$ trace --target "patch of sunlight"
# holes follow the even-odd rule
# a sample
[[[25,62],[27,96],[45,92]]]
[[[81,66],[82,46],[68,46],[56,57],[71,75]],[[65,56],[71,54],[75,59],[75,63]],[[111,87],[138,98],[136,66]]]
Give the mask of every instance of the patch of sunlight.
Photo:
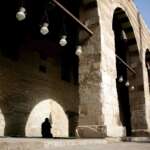
[[[0,136],[4,136],[5,122],[4,116],[0,108]]]
[[[52,125],[52,130],[51,130],[54,137],[68,137],[69,132],[68,125],[68,119],[61,105],[60,105],[56,102],[54,100],[48,99],[49,100],[44,100],[36,105],[32,110],[27,121],[25,131],[25,135],[28,137],[41,137],[41,125],[45,118],[49,118],[50,121],[51,119]]]

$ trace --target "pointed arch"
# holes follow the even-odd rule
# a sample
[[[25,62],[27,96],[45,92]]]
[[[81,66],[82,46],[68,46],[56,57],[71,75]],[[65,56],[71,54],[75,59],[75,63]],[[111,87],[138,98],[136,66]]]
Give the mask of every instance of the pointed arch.
[[[127,15],[125,11],[120,8],[116,8],[114,12],[113,21],[113,29],[115,37],[115,44],[116,54],[133,69],[136,73],[136,74],[132,73],[124,64],[119,61],[121,60],[116,59],[117,79],[116,83],[119,103],[120,117],[121,123],[126,129],[127,135],[134,135],[138,134],[139,131],[144,128],[144,129],[147,128],[147,124],[145,118],[145,114],[144,105],[145,107],[144,92],[143,77],[142,64],[140,58],[139,49],[138,51],[137,41],[134,33],[133,28]],[[119,80],[121,76],[122,78],[123,76],[123,81]],[[142,120],[141,122],[141,118],[142,116]]]
[[[64,111],[62,106],[55,101],[51,99],[46,99],[48,100],[44,100],[37,104],[32,110],[28,118],[25,129],[25,135],[28,137],[41,137],[41,125],[45,118],[49,118],[50,121],[52,126],[52,131],[51,131],[54,137],[66,137],[70,136],[67,134],[69,134],[68,120],[66,113]]]

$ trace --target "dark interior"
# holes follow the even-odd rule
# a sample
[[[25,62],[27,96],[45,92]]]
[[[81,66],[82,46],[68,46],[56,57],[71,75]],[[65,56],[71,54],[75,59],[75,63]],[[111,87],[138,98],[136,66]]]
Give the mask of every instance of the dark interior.
[[[60,74],[61,79],[69,82],[73,79],[74,83],[78,83],[78,58],[75,54],[76,45],[78,44],[78,26],[74,20],[67,15],[50,0],[17,0],[15,2],[11,0],[8,1],[0,1],[0,17],[1,21],[0,26],[0,38],[1,40],[0,45],[1,53],[6,57],[16,62],[19,58],[20,53],[23,49],[30,50],[34,50],[40,53],[41,59],[45,60],[49,57],[52,57],[60,61],[61,69],[61,76]],[[57,0],[62,4],[69,10],[77,17],[79,17],[79,7],[80,3],[79,0]],[[16,17],[16,13],[21,6],[26,7],[27,16],[25,20],[21,21],[17,21]],[[40,30],[41,25],[45,22],[49,22],[49,34],[45,35],[46,36],[41,35]],[[60,37],[64,34],[66,34],[68,43],[66,47],[61,47],[59,44]]]
[[[116,80],[119,103],[120,117],[120,118],[122,125],[126,127],[127,136],[130,136],[131,134],[131,114],[130,110],[129,95],[128,87],[125,86],[125,81],[127,81],[127,71],[128,71],[125,65],[124,65],[117,59],[116,59],[117,77],[117,82]],[[114,16],[113,28],[115,36],[115,41],[116,53],[120,58],[126,62],[127,62],[127,58],[128,42],[124,39],[122,34],[123,28],[122,28],[120,20],[119,21],[118,17],[116,13]],[[124,81],[123,82],[123,83],[118,82],[118,80],[120,76],[123,76]]]
[[[150,50],[148,48],[146,51],[145,61],[148,73],[149,85],[150,88]]]

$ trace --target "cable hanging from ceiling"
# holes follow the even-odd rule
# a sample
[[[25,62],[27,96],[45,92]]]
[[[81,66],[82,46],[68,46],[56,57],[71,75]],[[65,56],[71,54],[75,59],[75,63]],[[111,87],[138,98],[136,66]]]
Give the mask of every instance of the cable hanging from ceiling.
[[[125,86],[129,88],[130,86],[130,90],[133,91],[135,90],[135,86],[133,84],[132,86],[130,82],[127,78],[126,80],[123,75],[120,75],[117,80],[118,80],[119,83],[124,83],[124,87]],[[134,75],[136,75],[136,71],[125,62],[121,57],[116,54],[116,59],[118,59],[120,63],[121,63]],[[126,43],[128,39],[126,34],[124,30],[121,31],[121,35],[122,41],[123,39],[125,43]]]
[[[59,42],[60,46],[64,47],[65,46],[68,44],[67,37],[67,30],[65,19],[66,21],[66,19],[63,15],[62,21],[62,25],[61,29],[62,27],[61,34]]]

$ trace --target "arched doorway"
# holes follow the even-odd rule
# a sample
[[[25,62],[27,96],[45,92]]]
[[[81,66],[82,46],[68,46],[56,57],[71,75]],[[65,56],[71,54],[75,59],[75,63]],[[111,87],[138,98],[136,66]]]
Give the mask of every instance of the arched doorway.
[[[126,128],[126,132],[127,136],[136,135],[144,128],[146,127],[146,122],[144,116],[145,116],[145,112],[144,105],[145,107],[144,95],[143,78],[142,69],[142,65],[140,61],[139,53],[137,44],[133,29],[131,24],[126,14],[121,8],[117,8],[114,13],[113,22],[113,28],[115,37],[116,59],[117,78],[116,82],[118,97],[119,102],[120,120],[121,124]]]
[[[45,100],[39,103],[34,107],[29,116],[26,125],[25,132],[25,136],[30,137],[41,137],[41,125],[45,118],[49,118],[49,119],[51,123],[52,128],[51,130],[53,137],[67,137],[69,136],[69,132],[68,119],[66,114],[61,106],[53,100],[49,99],[47,100]]]

